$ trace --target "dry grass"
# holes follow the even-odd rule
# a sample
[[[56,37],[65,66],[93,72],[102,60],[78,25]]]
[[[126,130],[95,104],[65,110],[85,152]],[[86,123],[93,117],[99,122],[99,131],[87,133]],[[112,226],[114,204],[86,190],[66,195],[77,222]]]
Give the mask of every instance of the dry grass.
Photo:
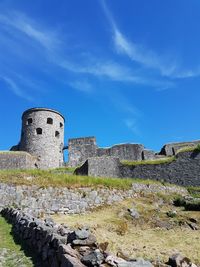
[[[194,212],[184,212],[179,208],[175,208],[178,212],[178,218],[169,218],[166,214],[172,207],[167,203],[159,207],[160,211],[158,211],[158,199],[154,196],[150,196],[131,200],[127,200],[120,203],[98,209],[88,214],[82,215],[57,215],[52,217],[59,223],[65,223],[70,226],[75,228],[78,226],[88,225],[96,236],[99,242],[109,242],[108,250],[115,254],[120,251],[127,253],[131,258],[140,257],[153,260],[158,258],[166,262],[170,254],[175,252],[179,252],[193,260],[196,264],[200,264],[200,231],[193,231],[187,228],[178,226],[178,222],[186,220],[191,217],[196,218],[200,221],[200,213]],[[174,224],[174,228],[170,230],[155,227],[155,221],[159,219],[166,222],[170,222]],[[134,200],[134,205],[141,215],[138,220],[133,220],[127,212],[127,208],[133,207],[133,202]]]
[[[83,187],[95,187],[93,188],[102,187],[113,188],[125,190],[130,189],[134,182],[146,184],[160,184],[159,182],[151,180],[134,179],[124,178],[125,179],[117,178],[96,177],[82,176],[77,176],[70,173],[66,167],[66,174],[63,169],[61,171],[57,170],[16,170],[4,171],[0,170],[0,182],[18,185],[37,185],[43,187],[49,187],[47,186],[58,187],[78,188]]]

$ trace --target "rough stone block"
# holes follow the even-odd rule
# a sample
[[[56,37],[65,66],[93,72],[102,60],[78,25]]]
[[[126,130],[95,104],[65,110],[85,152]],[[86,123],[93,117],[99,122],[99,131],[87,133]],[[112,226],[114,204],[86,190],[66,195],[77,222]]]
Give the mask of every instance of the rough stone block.
[[[75,174],[80,175],[87,175],[97,177],[95,176],[102,177],[119,177],[120,175],[120,170],[119,165],[120,167],[120,162],[118,158],[112,157],[96,157],[94,158],[89,158],[81,167],[76,169],[75,172]]]
[[[157,157],[156,156],[154,151],[145,149],[144,151],[143,149],[142,155],[142,159],[145,160],[153,160]]]

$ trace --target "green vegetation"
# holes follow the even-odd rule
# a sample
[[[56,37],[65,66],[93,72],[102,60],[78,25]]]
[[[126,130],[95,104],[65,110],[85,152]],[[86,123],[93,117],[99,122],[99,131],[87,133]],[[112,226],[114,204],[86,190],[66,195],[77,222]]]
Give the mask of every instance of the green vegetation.
[[[43,187],[51,186],[56,187],[66,187],[70,188],[89,187],[104,187],[120,189],[130,189],[134,182],[148,184],[156,183],[159,184],[159,182],[151,180],[132,179],[126,178],[123,179],[115,178],[89,177],[90,176],[78,176],[63,172],[55,172],[55,170],[49,170],[51,171],[45,170],[0,170],[0,182],[8,183],[12,184],[21,185],[37,185]]]
[[[200,152],[200,145],[199,143],[195,149],[195,151]]]
[[[200,211],[200,198],[196,198],[190,199],[188,200],[182,197],[179,197],[174,200],[174,205],[178,207],[183,207],[186,209],[184,210],[191,211]]]
[[[21,246],[15,243],[12,235],[11,234],[11,228],[12,226],[5,221],[5,219],[0,216],[0,241],[1,239],[0,246],[0,255],[1,259],[0,266],[5,267],[15,267],[16,265],[21,266],[27,267],[31,267],[34,265],[33,264],[30,258],[26,257],[26,256],[22,250],[21,252]]]
[[[191,193],[189,194],[195,198],[200,198],[200,187],[189,186],[188,188],[187,186],[188,192]]]
[[[134,161],[122,161],[121,163],[125,165],[135,166],[138,165],[150,165],[159,164],[170,163],[174,161],[175,160],[177,159],[173,156],[172,157],[160,158],[161,159],[150,160]]]
[[[194,152],[192,151],[196,152],[200,152],[200,144],[196,145],[198,146],[186,146],[179,149],[176,154],[184,152]]]

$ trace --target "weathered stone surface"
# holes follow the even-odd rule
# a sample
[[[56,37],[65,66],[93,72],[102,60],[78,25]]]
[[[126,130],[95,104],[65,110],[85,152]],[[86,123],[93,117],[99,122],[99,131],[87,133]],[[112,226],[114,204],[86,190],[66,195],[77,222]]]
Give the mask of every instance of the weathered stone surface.
[[[120,167],[120,162],[118,158],[110,157],[95,157],[93,158],[89,158],[81,167],[76,169],[75,173],[78,175],[87,175],[91,176],[108,177],[118,177],[120,176],[120,172],[119,165]]]
[[[166,263],[172,267],[197,267],[196,265],[192,263],[190,259],[181,255],[182,254],[176,253],[178,254],[172,254],[174,255],[170,256],[168,262]]]
[[[197,141],[185,142],[181,142],[165,144],[161,149],[160,154],[163,155],[168,156],[172,156],[176,154],[179,149],[187,147],[194,147],[198,145],[199,143],[200,145],[200,140],[195,140]]]
[[[145,149],[142,151],[142,160],[152,160],[156,159],[156,156],[154,151]]]
[[[71,189],[65,188],[55,188],[49,187],[45,188],[41,188],[37,186],[18,186],[2,183],[0,183],[0,210],[7,206],[16,206],[32,216],[36,217],[44,215],[48,218],[50,214],[54,214],[55,212],[62,214],[69,214],[82,213],[90,209],[106,204],[111,205],[116,202],[121,201],[126,198],[134,197],[135,193],[139,193],[143,191],[150,193],[163,192],[167,194],[170,193],[176,193],[184,195],[188,194],[186,189],[173,186],[166,186],[162,185],[133,183],[131,190],[120,190],[104,188],[96,188],[98,189],[86,188]],[[70,230],[69,228],[60,226],[58,230],[61,235],[66,235]],[[47,225],[52,226],[54,223],[47,219]],[[31,222],[33,225],[35,222]],[[56,211],[55,210],[55,204],[56,206]]]
[[[86,266],[82,264],[79,259],[78,259],[67,254],[63,254],[61,258],[61,263],[60,267],[84,267]]]
[[[129,214],[130,212],[131,217],[135,219],[139,219],[140,216],[138,212],[135,208],[130,208],[132,209],[128,209]]]
[[[192,186],[200,186],[200,178],[199,174],[200,170],[200,152],[182,152],[177,154],[175,160],[169,163],[153,164],[145,164],[133,166],[124,165],[120,167],[121,173],[121,177],[127,177],[158,180],[185,186],[191,185]]]
[[[91,157],[95,157],[97,152],[96,139],[95,137],[86,137],[82,138],[77,138],[69,139],[68,142],[68,166],[75,167],[76,167],[84,163],[87,159]]]
[[[96,138],[94,137],[86,137],[84,138],[79,138],[69,139],[68,145],[69,155],[68,166],[75,167],[79,166],[85,162],[88,158],[99,157],[105,156],[106,157],[117,157],[121,160],[127,160],[131,161],[138,160],[142,160],[142,151],[144,150],[144,146],[140,144],[121,144],[115,145],[111,147],[105,148],[99,148],[96,143]]]
[[[42,169],[51,168],[57,168],[63,166],[63,155],[64,133],[64,117],[57,111],[45,108],[32,108],[24,112],[22,116],[22,132],[21,139],[19,145],[19,151],[25,151],[37,157],[38,157],[37,166]],[[40,131],[37,133],[38,129]]]
[[[26,152],[11,152],[7,151],[3,152],[0,151],[0,169],[33,169],[37,167],[35,165],[37,161],[36,157],[33,156]]]
[[[135,261],[130,261],[122,262],[117,264],[117,267],[152,267],[154,266],[150,263],[152,262],[146,261],[143,259],[139,259]]]
[[[78,245],[81,246],[91,246],[95,247],[96,245],[96,237],[93,235],[91,234],[87,237],[89,238],[83,239],[76,239],[72,241],[72,244],[76,246]]]
[[[102,253],[97,249],[96,250],[84,256],[81,261],[87,266],[90,267],[96,266],[96,267],[100,266],[101,262],[102,264],[104,260],[104,257]]]

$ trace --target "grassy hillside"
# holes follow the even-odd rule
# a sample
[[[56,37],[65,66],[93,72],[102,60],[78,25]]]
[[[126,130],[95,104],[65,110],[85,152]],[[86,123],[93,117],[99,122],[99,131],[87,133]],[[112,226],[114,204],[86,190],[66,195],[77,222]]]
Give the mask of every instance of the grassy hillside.
[[[21,170],[0,171],[0,182],[10,183],[18,185],[33,185],[33,184],[46,187],[47,186],[63,187],[63,186],[72,188],[85,187],[102,187],[102,186],[110,188],[125,189],[129,189],[133,182],[149,184],[154,183],[159,183],[151,180],[131,179],[107,178],[96,177],[80,176],[73,175],[67,168],[65,169],[62,168],[61,170],[53,170],[49,171],[39,170],[27,170],[25,171]]]
[[[21,266],[28,267],[32,267],[34,266],[31,259],[25,255],[24,251],[21,250],[21,246],[15,243],[13,237],[10,232],[11,232],[11,225],[7,223],[5,219],[0,216],[0,241],[1,239],[0,246],[0,266],[3,267],[12,267]]]

